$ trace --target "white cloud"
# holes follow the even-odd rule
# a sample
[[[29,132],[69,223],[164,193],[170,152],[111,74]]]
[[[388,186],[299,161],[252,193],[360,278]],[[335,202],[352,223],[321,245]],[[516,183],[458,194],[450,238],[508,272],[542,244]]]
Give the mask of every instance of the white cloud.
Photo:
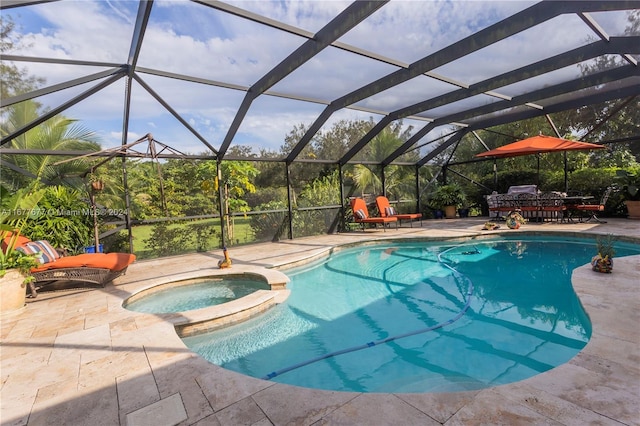
[[[252,85],[306,40],[192,2],[178,1],[155,1],[138,62],[140,66],[246,86]],[[529,6],[531,1],[391,1],[339,40],[402,61],[411,63]],[[125,63],[129,53],[138,2],[109,1],[62,1],[35,5],[28,8],[33,21],[24,25],[33,45],[18,54],[55,58]],[[583,43],[590,30],[576,15],[561,17],[436,70],[467,83],[478,81]],[[329,47],[271,89],[331,101],[395,70],[392,66],[357,57]],[[244,92],[140,74],[147,83],[198,132],[217,146],[222,142],[244,96]],[[277,149],[294,125],[312,123],[325,106],[261,96],[253,104],[234,142]],[[203,145],[135,81],[132,88],[130,137],[153,130],[160,140],[171,145],[172,139],[178,144],[202,151]],[[351,1],[235,1],[231,4],[313,32],[317,31],[349,5]],[[119,144],[122,130],[125,81],[120,81],[70,109],[64,114],[79,119],[103,136],[105,144]],[[442,83],[428,83],[422,78],[361,101],[360,106],[395,109],[454,89]],[[19,63],[32,74],[46,77],[48,85],[99,71],[95,68],[37,63]],[[96,82],[44,97],[47,106],[56,106],[92,86]],[[615,34],[617,25],[624,26],[623,14],[599,16]],[[334,115],[325,126],[342,117],[368,117],[372,114],[344,110]]]

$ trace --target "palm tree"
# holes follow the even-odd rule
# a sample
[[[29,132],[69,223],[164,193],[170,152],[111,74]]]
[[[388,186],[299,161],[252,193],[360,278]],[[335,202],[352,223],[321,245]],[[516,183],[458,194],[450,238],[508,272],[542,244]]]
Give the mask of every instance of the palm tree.
[[[55,166],[55,163],[65,158],[50,155],[18,154],[3,155],[3,160],[7,162],[9,166],[3,166],[1,182],[6,186],[12,188],[25,187],[29,181],[38,180],[50,185],[63,184],[74,186],[81,186],[80,174],[88,169],[89,165],[86,159],[80,158]],[[9,148],[25,150],[68,151],[97,151],[101,148],[95,133],[78,124],[76,120],[58,115],[11,140]],[[23,127],[38,117],[38,104],[33,101],[29,100],[12,106],[7,111],[6,119],[0,128],[0,132],[3,137]]]
[[[408,131],[401,132],[401,123],[391,127],[387,127],[371,140],[366,149],[365,160],[382,161],[394,152],[409,136]],[[354,180],[358,189],[363,193],[369,191],[375,194],[379,194],[383,192],[380,166],[375,165],[358,164],[354,166]],[[392,193],[399,198],[409,193],[413,187],[413,177],[408,175],[401,166],[387,166],[385,169],[385,190]]]

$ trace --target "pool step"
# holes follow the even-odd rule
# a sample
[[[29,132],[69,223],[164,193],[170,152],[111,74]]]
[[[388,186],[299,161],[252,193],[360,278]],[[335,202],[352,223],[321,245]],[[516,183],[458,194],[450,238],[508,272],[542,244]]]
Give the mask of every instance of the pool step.
[[[180,337],[187,337],[221,328],[250,319],[272,307],[286,299],[290,290],[259,290],[241,298],[223,304],[175,314],[166,314],[166,319],[172,322],[177,332]]]

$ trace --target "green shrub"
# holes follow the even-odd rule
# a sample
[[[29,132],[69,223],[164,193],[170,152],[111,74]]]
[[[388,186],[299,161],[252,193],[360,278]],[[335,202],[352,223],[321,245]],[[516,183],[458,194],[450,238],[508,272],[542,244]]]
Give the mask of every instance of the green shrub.
[[[606,189],[608,187],[614,184],[616,180],[616,168],[584,168],[586,169],[577,170],[570,174],[569,179],[569,190],[577,192],[587,195],[593,195],[599,197]]]
[[[92,245],[94,231],[92,211],[84,193],[77,190],[61,186],[53,186],[45,188],[44,195],[38,205],[37,214],[32,215],[26,223],[23,229],[23,234],[34,240],[48,240],[54,247],[66,250],[70,254],[83,252],[85,246]]]
[[[104,246],[104,252],[123,252],[127,253],[130,252],[130,247],[128,235],[128,232],[122,231],[117,233],[110,235],[104,238],[100,241]]]
[[[161,222],[156,224],[152,228],[151,233],[149,238],[144,240],[147,249],[156,257],[168,256],[183,253],[193,244],[193,238],[192,234],[181,227],[170,227],[168,222]]]
[[[209,222],[196,222],[188,225],[187,224],[187,228],[194,237],[195,242],[196,246],[196,251],[201,252],[207,251],[211,248],[212,244],[212,239],[216,234],[216,228]]]
[[[263,211],[269,211],[262,214],[252,215],[250,223],[255,235],[256,239],[262,241],[269,240],[276,241],[288,236],[287,212],[273,212],[270,210],[286,210],[287,208],[285,203],[278,201],[272,201],[258,206],[258,210]]]

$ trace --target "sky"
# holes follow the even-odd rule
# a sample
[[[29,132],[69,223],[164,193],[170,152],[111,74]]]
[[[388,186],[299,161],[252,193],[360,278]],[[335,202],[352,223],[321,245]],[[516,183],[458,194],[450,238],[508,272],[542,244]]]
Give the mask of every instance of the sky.
[[[250,87],[307,39],[185,0],[171,1],[155,0],[137,66],[222,82],[242,88]],[[17,23],[17,32],[23,36],[23,46],[11,54],[121,64],[127,62],[139,2],[130,0],[63,0],[56,2],[4,10]],[[402,1],[389,2],[338,41],[409,64],[532,5],[533,1]],[[253,103],[232,144],[278,151],[286,136],[296,125],[312,123],[328,103],[398,69],[394,66],[329,47],[272,87],[270,93],[303,96],[322,103],[298,101],[276,96],[260,96]],[[435,72],[466,84],[472,84],[514,68],[586,44],[596,36],[577,15],[564,15],[439,68]],[[204,85],[139,73],[140,78],[216,148],[220,146],[245,94],[242,90]],[[127,143],[151,132],[155,139],[183,152],[198,153],[207,149],[138,83],[132,84],[132,107]],[[64,112],[65,116],[78,119],[82,125],[96,132],[104,147],[118,146],[122,141],[125,83],[122,79]],[[228,1],[232,6],[256,13],[314,34],[351,3],[339,0],[277,1]],[[422,76],[359,102],[354,106],[375,111],[386,112],[457,89],[452,85]],[[17,66],[46,79],[47,86],[105,70],[101,67],[18,62]],[[485,95],[479,96],[420,114],[422,119],[430,119],[468,107],[482,105],[499,99]],[[625,28],[625,14],[620,11],[592,14],[610,35],[620,35]],[[56,107],[93,86],[94,82],[41,97],[37,100],[47,107]],[[339,120],[379,120],[382,115],[346,108],[334,114],[322,129],[327,129]],[[504,89],[504,93],[513,96],[549,83],[546,79],[533,79]],[[555,78],[561,81],[579,76],[579,69],[574,66],[553,73]],[[428,122],[422,120],[405,119],[404,124],[420,128]],[[436,138],[440,133],[435,132],[427,138]]]

